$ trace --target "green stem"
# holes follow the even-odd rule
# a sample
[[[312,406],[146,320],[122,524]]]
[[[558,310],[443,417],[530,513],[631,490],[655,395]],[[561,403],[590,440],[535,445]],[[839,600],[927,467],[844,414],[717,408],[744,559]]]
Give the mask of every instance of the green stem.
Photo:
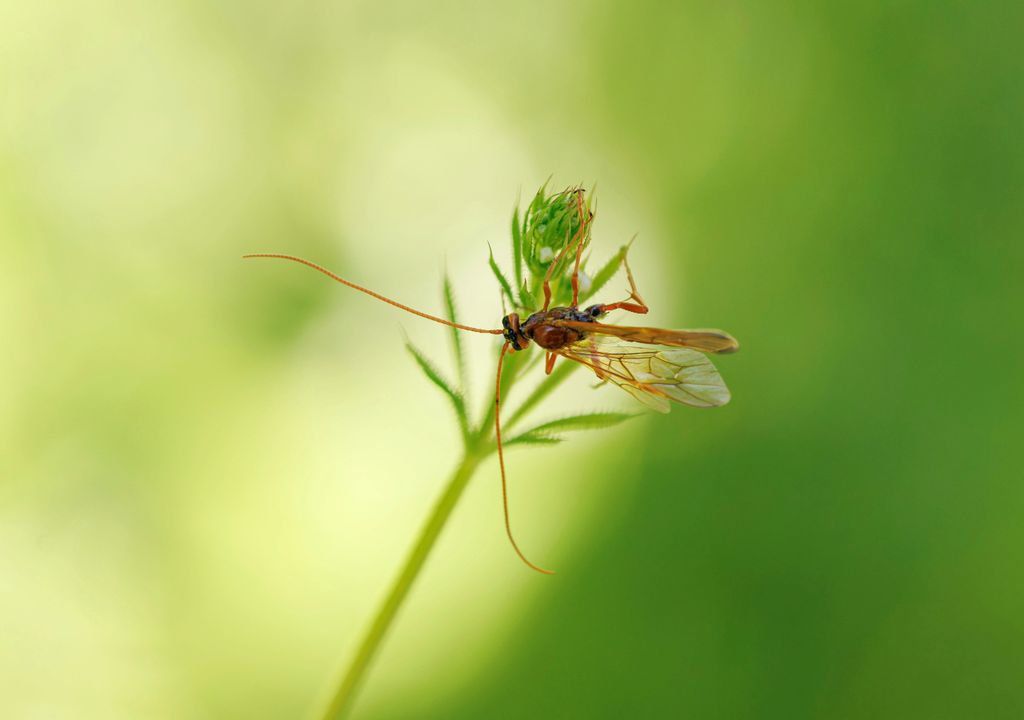
[[[405,563],[365,636],[322,717],[326,720],[334,720],[345,716],[350,709],[359,686],[382,642],[460,497],[485,453],[476,452],[470,448],[448,482],[447,486],[435,505]]]

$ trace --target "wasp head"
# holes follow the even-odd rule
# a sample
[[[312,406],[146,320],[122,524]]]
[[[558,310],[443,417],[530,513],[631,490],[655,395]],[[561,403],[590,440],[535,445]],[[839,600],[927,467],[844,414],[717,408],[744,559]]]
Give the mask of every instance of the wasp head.
[[[529,340],[521,331],[519,317],[517,313],[512,313],[502,318],[502,323],[504,330],[503,336],[510,346],[510,351],[517,351],[525,349],[529,344]]]

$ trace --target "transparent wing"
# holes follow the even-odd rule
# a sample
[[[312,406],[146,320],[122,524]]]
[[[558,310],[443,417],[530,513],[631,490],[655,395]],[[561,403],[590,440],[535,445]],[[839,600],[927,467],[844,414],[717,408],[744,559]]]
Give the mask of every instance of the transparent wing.
[[[731,397],[729,391],[717,370],[703,353],[689,348],[667,347],[646,348],[612,337],[596,336],[558,351],[562,356],[590,367],[599,379],[613,382],[645,405],[660,412],[669,412],[671,401],[698,407],[712,407],[727,404]]]
[[[570,320],[553,320],[550,324],[582,331],[588,334],[597,334],[617,337],[621,339],[640,343],[694,348],[705,352],[722,353],[731,353],[739,349],[739,343],[725,331],[714,329],[684,330],[676,330],[646,327],[638,327],[611,325],[595,322],[582,322]]]

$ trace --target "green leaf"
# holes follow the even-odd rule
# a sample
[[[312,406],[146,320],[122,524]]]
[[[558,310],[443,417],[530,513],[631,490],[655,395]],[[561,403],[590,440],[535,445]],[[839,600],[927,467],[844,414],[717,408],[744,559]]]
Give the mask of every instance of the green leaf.
[[[529,433],[524,433],[509,439],[503,441],[503,448],[518,445],[554,445],[563,442],[564,438],[548,435]]]
[[[493,251],[488,243],[489,251],[489,265],[496,278],[499,282],[506,297],[511,305],[515,305],[510,283],[504,275],[494,259],[493,255]]]
[[[437,369],[411,342],[407,342],[406,347],[429,380],[445,393],[451,401],[456,413],[464,439],[468,439],[468,420],[464,398],[440,373]]]
[[[533,308],[536,307],[528,288],[527,281],[524,280],[519,290],[519,303],[518,307],[525,309]]]
[[[632,241],[629,244],[622,246],[616,254],[593,276],[590,287],[587,292],[581,294],[580,302],[587,300],[602,289],[616,273],[621,265],[623,259],[628,251]]]
[[[529,411],[549,395],[575,370],[582,366],[577,363],[563,359],[561,363],[557,363],[551,374],[547,375],[533,390],[507,420],[506,425],[510,428]]]
[[[617,425],[635,416],[627,413],[591,413],[565,417],[547,422],[537,426],[523,433],[523,435],[549,435],[555,433],[587,430],[594,429],[603,429]]]
[[[450,327],[453,351],[459,383],[459,390],[464,394],[467,387],[465,361],[461,341],[461,333],[456,327]],[[446,317],[451,323],[458,323],[455,305],[454,294],[447,271],[444,276],[443,289]]]
[[[514,277],[516,282],[516,286],[522,286],[523,282],[522,271],[522,237],[519,219],[519,210],[518,203],[513,213],[512,224],[512,243],[514,266]]]

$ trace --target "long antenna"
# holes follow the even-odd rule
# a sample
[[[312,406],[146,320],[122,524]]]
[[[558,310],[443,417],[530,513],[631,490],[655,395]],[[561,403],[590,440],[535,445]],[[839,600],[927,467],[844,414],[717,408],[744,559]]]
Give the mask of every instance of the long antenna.
[[[458,324],[420,311],[390,299],[366,288],[344,279],[323,267],[317,264],[299,257],[285,254],[271,253],[253,253],[244,255],[242,259],[255,258],[271,258],[289,260],[304,265],[322,273],[334,280],[346,286],[359,291],[398,308],[432,321],[459,329],[479,333],[500,335],[504,333],[504,329],[484,329]]]
[[[544,569],[534,564],[528,560],[518,546],[513,536],[510,523],[506,475],[504,466],[500,424],[500,386],[503,360],[509,347],[509,343],[505,341],[499,356],[497,372],[495,399],[495,426],[497,450],[501,475],[502,496],[505,524],[508,537],[515,551],[521,560],[532,569],[544,574],[553,575],[554,571]]]

